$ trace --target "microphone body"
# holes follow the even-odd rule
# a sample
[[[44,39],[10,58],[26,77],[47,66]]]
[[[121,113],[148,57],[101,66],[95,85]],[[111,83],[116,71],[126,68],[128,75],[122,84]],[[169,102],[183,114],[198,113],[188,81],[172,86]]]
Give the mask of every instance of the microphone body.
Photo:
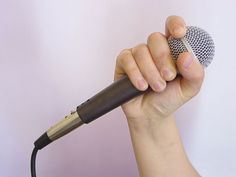
[[[149,90],[144,91],[140,91],[134,87],[127,76],[124,76],[123,78],[115,82],[103,90],[77,107],[76,111],[73,111],[62,120],[50,128],[34,143],[37,148],[41,149],[53,141],[57,139],[70,132],[76,128],[84,124],[87,124],[101,116],[112,110],[135,97],[140,95]]]
[[[73,111],[68,115],[61,121],[47,130],[43,135],[36,140],[34,144],[36,149],[41,149],[46,146],[53,141],[63,136],[81,125],[89,123],[94,120],[101,116],[135,97],[145,93],[152,89],[149,88],[145,91],[140,91],[136,89],[130,81],[126,75],[120,80],[114,82],[109,86],[100,92],[77,107],[76,111]],[[207,67],[211,62],[213,58],[214,54],[214,43],[212,39],[208,33],[200,28],[191,26],[190,25],[187,29],[186,35],[181,39],[177,39],[170,37],[168,40],[169,45],[173,59],[176,60],[179,54],[183,52],[190,52],[203,66]]]

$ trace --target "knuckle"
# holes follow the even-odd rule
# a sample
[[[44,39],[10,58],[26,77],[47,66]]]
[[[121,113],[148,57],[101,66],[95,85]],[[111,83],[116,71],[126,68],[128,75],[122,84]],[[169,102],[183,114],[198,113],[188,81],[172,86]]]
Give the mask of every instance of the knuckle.
[[[133,48],[132,51],[133,55],[136,56],[146,52],[148,49],[147,45],[143,43],[144,44],[140,44]]]
[[[166,27],[169,29],[172,23],[174,18],[176,17],[174,16],[169,16],[168,18],[167,16],[166,23]]]
[[[164,36],[162,33],[158,32],[153,32],[155,33],[151,33],[148,37],[148,43],[150,43],[150,42],[158,40]]]
[[[167,19],[166,24],[166,25],[169,31],[174,37],[179,38],[184,37],[182,36],[186,34],[186,29],[187,31],[186,25],[183,19],[184,18],[182,18],[178,16],[171,16]]]
[[[171,24],[176,22],[177,21],[183,21],[182,17],[175,15],[174,15],[167,17],[166,21],[168,23],[166,24]]]
[[[131,52],[131,51],[127,49],[124,49],[124,51],[123,49],[117,57],[116,62],[117,64],[121,64],[122,65],[127,63],[129,56],[130,58]]]
[[[130,61],[129,57],[126,57],[124,56],[119,59],[119,63],[124,66],[130,65],[131,62]]]

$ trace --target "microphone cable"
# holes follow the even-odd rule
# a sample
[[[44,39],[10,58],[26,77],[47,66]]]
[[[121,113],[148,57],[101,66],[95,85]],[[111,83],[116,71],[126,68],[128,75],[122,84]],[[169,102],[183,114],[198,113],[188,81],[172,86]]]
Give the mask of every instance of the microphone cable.
[[[38,150],[38,148],[34,147],[34,148],[31,155],[31,177],[36,177],[36,164],[35,166],[36,162],[36,157]]]

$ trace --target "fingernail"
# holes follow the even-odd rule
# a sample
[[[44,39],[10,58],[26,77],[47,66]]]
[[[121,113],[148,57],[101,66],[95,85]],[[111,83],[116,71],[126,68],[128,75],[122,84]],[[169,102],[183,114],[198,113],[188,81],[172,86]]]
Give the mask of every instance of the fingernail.
[[[184,27],[180,25],[175,25],[177,26],[174,26],[173,30],[173,34],[176,35],[180,35],[184,34],[185,28]]]
[[[138,81],[138,86],[141,90],[145,90],[147,88],[147,84],[144,79],[142,79]]]
[[[162,82],[160,81],[154,85],[154,89],[155,91],[159,91],[159,92],[163,90],[164,90],[165,86],[166,85]]]
[[[183,65],[187,70],[189,68],[193,61],[193,60],[192,56],[188,56],[185,60],[183,64]]]
[[[174,26],[173,31],[174,34],[178,34],[181,33],[183,27],[179,25],[175,25],[177,26]]]
[[[174,72],[171,70],[167,68],[166,68],[162,70],[162,76],[166,79],[168,80],[173,78],[174,76]]]

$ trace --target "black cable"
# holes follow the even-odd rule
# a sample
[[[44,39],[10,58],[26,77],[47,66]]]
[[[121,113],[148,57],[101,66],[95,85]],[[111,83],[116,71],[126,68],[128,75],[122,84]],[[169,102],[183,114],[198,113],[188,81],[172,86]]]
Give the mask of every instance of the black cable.
[[[36,168],[35,170],[36,157],[38,150],[38,148],[34,147],[34,148],[31,155],[31,177],[36,177]]]

